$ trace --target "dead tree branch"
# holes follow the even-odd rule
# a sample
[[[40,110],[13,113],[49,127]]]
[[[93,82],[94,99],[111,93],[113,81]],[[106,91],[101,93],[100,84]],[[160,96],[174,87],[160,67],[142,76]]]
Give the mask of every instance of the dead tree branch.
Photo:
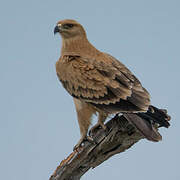
[[[133,126],[122,116],[117,116],[116,114],[116,116],[106,123],[107,131],[100,129],[95,132],[90,134],[96,142],[96,144],[93,144],[89,142],[85,142],[83,147],[81,147],[77,150],[73,151],[66,159],[62,161],[53,174],[50,178],[50,180],[79,180],[83,174],[85,174],[90,168],[94,168],[96,167],[112,156],[119,153],[123,152],[130,147],[140,140],[144,138],[137,129]]]

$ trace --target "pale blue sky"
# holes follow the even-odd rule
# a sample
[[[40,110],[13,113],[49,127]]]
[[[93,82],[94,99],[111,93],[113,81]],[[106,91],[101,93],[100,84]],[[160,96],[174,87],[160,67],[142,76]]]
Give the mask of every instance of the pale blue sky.
[[[43,180],[48,179],[60,162],[71,152],[73,147],[80,137],[78,125],[72,99],[62,87],[56,76],[55,63],[60,54],[61,38],[52,34],[56,21],[69,18],[77,20],[83,25],[87,31],[88,39],[99,49],[113,55],[129,67],[141,81],[151,94],[152,104],[162,108],[167,108],[169,113],[172,117],[171,126],[168,130],[163,128],[160,131],[163,136],[163,142],[155,143],[143,140],[124,153],[115,156],[104,163],[99,167],[89,171],[82,179],[104,180],[113,179],[136,180],[169,179],[180,180],[180,149],[179,130],[180,122],[179,117],[180,85],[179,81],[180,75],[179,69],[180,65],[180,1],[176,0],[128,0],[96,1],[74,0],[34,1],[19,0],[13,1],[1,1],[0,12],[0,20],[1,24],[0,33],[0,122],[0,179],[19,180]]]

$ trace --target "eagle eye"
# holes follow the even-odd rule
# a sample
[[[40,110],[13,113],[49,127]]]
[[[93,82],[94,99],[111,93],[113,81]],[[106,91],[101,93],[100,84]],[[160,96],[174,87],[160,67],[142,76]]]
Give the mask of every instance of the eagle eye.
[[[67,23],[69,24],[64,24],[64,28],[69,29],[73,27],[75,25],[71,24]]]

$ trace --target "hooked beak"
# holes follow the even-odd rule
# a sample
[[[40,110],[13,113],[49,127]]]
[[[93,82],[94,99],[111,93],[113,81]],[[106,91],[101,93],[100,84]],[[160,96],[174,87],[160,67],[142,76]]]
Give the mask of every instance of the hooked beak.
[[[54,35],[59,32],[60,32],[60,30],[58,26],[55,26],[54,31]]]

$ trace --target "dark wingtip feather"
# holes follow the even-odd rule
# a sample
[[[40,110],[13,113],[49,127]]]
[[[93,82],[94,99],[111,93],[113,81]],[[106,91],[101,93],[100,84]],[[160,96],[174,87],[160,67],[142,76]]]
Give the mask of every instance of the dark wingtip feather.
[[[146,113],[149,114],[154,120],[154,121],[160,125],[160,127],[165,127],[167,128],[171,125],[169,124],[171,123],[167,122],[171,120],[171,117],[167,114],[167,110],[165,109],[158,109],[158,108],[151,105],[149,108],[148,112]]]
[[[159,109],[153,106],[149,106],[149,108],[147,112],[143,113],[127,114],[123,114],[125,118],[135,125],[135,126],[148,140],[156,142],[160,141],[162,138],[162,137],[158,131],[154,128],[153,124],[158,124],[158,127],[164,127],[168,128],[170,125],[171,124],[167,121],[170,121],[171,117],[167,114],[167,110],[161,109]]]

